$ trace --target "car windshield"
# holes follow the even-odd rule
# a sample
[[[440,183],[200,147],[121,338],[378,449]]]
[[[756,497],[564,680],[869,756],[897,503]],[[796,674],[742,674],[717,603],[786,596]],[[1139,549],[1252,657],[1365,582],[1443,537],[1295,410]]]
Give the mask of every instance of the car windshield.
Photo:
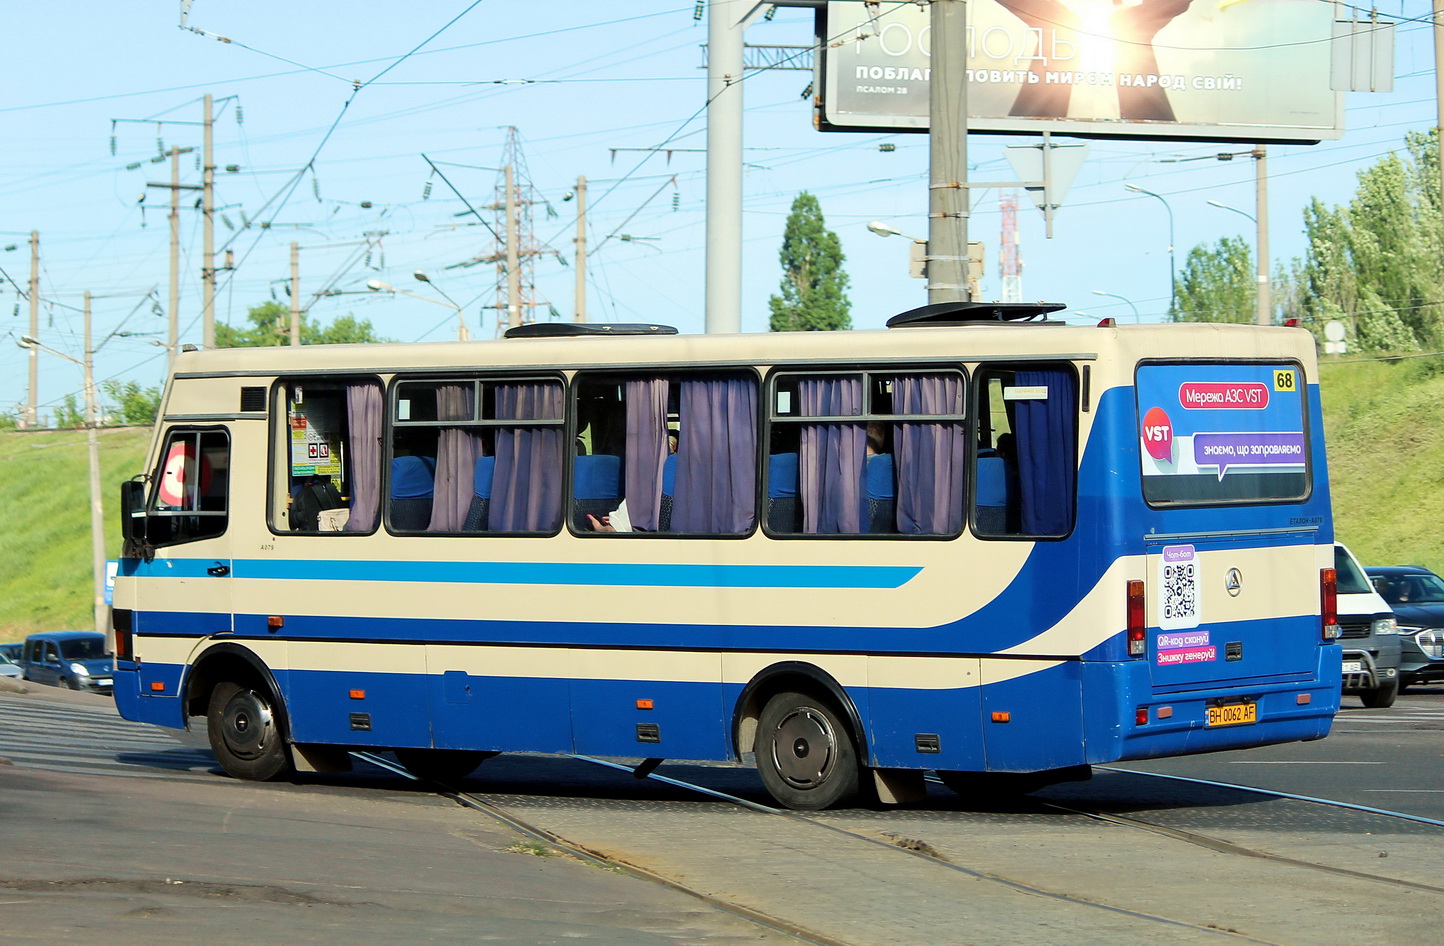
[[[1381,576],[1375,580],[1380,586],[1380,592],[1389,604],[1444,604],[1444,579],[1431,573]]]
[[[1368,581],[1349,554],[1342,546],[1335,545],[1336,590],[1340,594],[1366,594],[1371,590]]]
[[[4,665],[13,664],[13,661],[4,653],[0,651],[0,665]]]
[[[61,642],[60,647],[62,656],[67,660],[85,660],[102,658],[106,655],[104,649],[104,642],[102,638],[81,638]]]

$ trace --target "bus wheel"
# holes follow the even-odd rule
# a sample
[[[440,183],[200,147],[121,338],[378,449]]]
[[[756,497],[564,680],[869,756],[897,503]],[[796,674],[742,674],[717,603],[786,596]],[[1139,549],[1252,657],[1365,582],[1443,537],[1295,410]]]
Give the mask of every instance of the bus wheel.
[[[444,783],[458,781],[467,777],[486,759],[496,754],[482,751],[441,750],[422,748],[403,748],[393,750],[398,762],[409,771],[420,778]]]
[[[781,805],[798,810],[822,810],[850,799],[859,791],[859,768],[856,749],[846,725],[828,702],[802,693],[782,692],[767,701],[760,718],[754,749],[759,773],[766,789]]]
[[[223,769],[232,777],[249,780],[270,780],[290,770],[290,761],[274,708],[267,694],[226,680],[217,685],[211,694],[207,716],[207,728],[210,744]]]
[[[1361,691],[1360,695],[1363,705],[1367,708],[1386,708],[1392,706],[1395,702],[1398,694],[1402,688],[1396,679],[1380,685],[1377,689]]]

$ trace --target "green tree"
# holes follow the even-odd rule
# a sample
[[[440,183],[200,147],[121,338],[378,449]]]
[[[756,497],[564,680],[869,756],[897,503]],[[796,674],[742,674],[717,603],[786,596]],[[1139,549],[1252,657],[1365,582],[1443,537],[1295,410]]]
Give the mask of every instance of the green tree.
[[[1188,254],[1178,285],[1178,296],[1173,320],[1187,322],[1226,322],[1247,323],[1255,320],[1257,283],[1251,246],[1243,237],[1223,237],[1214,246],[1196,245]]]
[[[216,344],[218,348],[285,346],[290,341],[290,308],[286,305],[273,300],[248,308],[247,317],[250,327],[240,327],[224,324],[216,324]],[[336,318],[329,326],[317,326],[304,311],[301,315],[301,341],[304,345],[385,342],[392,340],[377,336],[370,320],[358,320],[350,314]]]
[[[146,425],[154,423],[158,415],[162,391],[157,387],[146,388],[134,381],[126,381],[110,380],[103,383],[102,388],[105,393],[116,405],[108,411],[121,423],[128,425]]]
[[[818,200],[805,190],[794,200],[785,228],[783,241],[779,256],[783,271],[780,287],[781,294],[770,297],[770,330],[777,331],[847,330],[851,328],[850,303],[846,295],[848,278],[842,267],[845,258],[837,235],[826,228]]]
[[[71,428],[84,426],[87,421],[86,415],[80,406],[78,396],[72,393],[65,396],[61,405],[56,408],[54,423],[55,428]]]

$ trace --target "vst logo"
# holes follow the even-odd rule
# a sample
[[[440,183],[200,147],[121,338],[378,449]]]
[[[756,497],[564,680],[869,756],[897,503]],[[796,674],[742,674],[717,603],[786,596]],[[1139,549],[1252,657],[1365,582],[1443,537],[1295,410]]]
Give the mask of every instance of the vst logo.
[[[1142,431],[1144,443],[1148,453],[1156,460],[1163,462],[1172,461],[1174,440],[1172,422],[1163,408],[1154,406],[1147,411],[1143,419]]]

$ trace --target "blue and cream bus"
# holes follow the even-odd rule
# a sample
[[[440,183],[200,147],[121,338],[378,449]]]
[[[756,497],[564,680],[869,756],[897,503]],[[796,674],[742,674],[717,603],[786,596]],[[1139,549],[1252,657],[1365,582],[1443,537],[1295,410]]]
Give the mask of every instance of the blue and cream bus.
[[[1327,735],[1340,698],[1330,505],[1312,336],[1298,329],[1216,324],[1074,326],[1047,317],[1061,306],[954,304],[905,312],[881,331],[689,337],[657,325],[531,325],[497,341],[196,351],[177,356],[146,470],[124,487],[126,549],[115,588],[116,695],[125,717],[180,729],[204,721],[221,766],[240,779],[345,768],[350,750],[390,750],[417,773],[460,776],[504,751],[754,763],[767,790],[786,807],[818,810],[867,791],[890,803],[919,797],[928,770],[959,791],[1030,788],[1087,776],[1090,765],[1319,738]]]

